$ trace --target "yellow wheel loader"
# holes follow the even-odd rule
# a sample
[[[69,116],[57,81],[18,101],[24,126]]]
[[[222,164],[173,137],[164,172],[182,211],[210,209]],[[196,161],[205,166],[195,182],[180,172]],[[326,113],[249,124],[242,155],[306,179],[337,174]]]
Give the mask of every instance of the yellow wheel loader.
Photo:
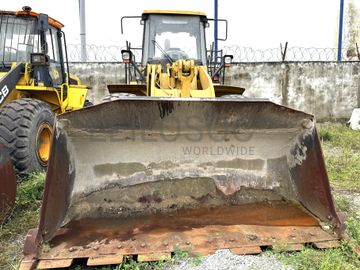
[[[84,109],[59,115],[56,120],[42,209],[38,228],[30,231],[26,239],[21,269],[43,269],[69,267],[78,259],[90,266],[98,265],[119,264],[129,255],[140,261],[164,260],[177,250],[186,250],[192,254],[204,255],[226,248],[237,254],[256,254],[269,247],[278,247],[287,250],[298,250],[306,243],[321,248],[336,246],[343,235],[343,223],[335,210],[314,117],[309,114],[275,104],[265,99],[252,99],[241,96],[244,89],[216,84],[212,80],[231,59],[224,58],[212,75],[208,72],[205,42],[205,29],[209,22],[204,13],[171,11],[145,11],[140,19],[144,29],[141,64],[137,65],[134,53],[130,50],[123,50],[123,59],[127,66],[127,85],[109,85],[109,90],[115,97],[107,97],[103,103]]]
[[[28,173],[46,168],[49,158],[51,139],[53,132],[54,115],[82,108],[85,102],[88,90],[86,86],[81,85],[79,79],[69,75],[65,36],[62,30],[63,25],[59,22],[45,14],[41,14],[31,11],[31,7],[24,7],[22,11],[0,11],[0,143],[9,149],[12,162],[19,173]]]

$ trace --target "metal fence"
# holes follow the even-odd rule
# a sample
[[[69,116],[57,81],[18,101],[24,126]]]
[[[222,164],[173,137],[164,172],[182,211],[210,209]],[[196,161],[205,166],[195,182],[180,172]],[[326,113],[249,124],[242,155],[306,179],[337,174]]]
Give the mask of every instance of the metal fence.
[[[295,47],[279,46],[279,48],[261,49],[256,49],[249,47],[241,47],[236,45],[223,47],[223,53],[234,55],[233,62],[270,62],[293,61],[299,62],[306,61],[337,61],[337,48],[315,48]],[[87,45],[87,57],[86,62],[122,62],[121,51],[126,46]],[[342,61],[360,61],[359,45],[355,44],[354,46],[351,46],[342,50]],[[68,47],[68,57],[70,62],[81,62],[81,46],[78,44],[70,44]],[[141,58],[141,51],[137,50],[135,52],[135,57],[138,62]]]

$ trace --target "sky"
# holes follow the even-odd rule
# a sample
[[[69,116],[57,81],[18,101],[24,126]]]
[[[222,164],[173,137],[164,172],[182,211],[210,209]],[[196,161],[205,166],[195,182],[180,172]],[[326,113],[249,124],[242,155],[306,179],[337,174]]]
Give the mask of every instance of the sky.
[[[282,43],[289,42],[289,46],[310,47],[336,47],[338,24],[339,0],[236,0],[218,0],[219,18],[227,19],[229,23],[228,41],[218,43],[219,47],[235,45],[243,47],[252,47],[257,49],[276,48]],[[126,40],[130,40],[133,46],[141,45],[142,27],[138,20],[126,21],[124,36],[120,32],[120,17],[130,15],[141,15],[142,11],[148,9],[169,9],[203,11],[210,18],[214,18],[214,1],[204,0],[183,0],[179,1],[167,0],[86,0],[86,27],[88,44],[124,46]],[[79,8],[77,0],[1,0],[0,8],[4,10],[19,10],[25,5],[31,6],[35,12],[45,13],[65,24],[64,30],[66,34],[68,44],[80,44]],[[208,32],[207,41],[213,39],[212,27]],[[220,36],[224,29],[220,28]]]

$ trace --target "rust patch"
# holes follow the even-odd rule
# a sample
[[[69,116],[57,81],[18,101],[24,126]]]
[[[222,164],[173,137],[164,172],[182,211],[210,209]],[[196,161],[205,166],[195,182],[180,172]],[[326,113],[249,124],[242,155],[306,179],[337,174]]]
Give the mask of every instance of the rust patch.
[[[255,254],[261,251],[260,246],[281,246],[296,247],[300,244],[315,242],[333,241],[339,238],[332,233],[325,232],[319,225],[317,220],[300,207],[282,202],[267,203],[215,208],[179,210],[169,214],[155,214],[151,216],[123,219],[99,219],[74,221],[58,231],[54,239],[44,245],[50,246],[45,252],[40,250],[39,259],[42,260],[72,258],[91,258],[92,265],[99,264],[116,257],[138,255],[138,260],[142,261],[157,260],[162,260],[164,253],[168,259],[170,253],[176,250],[187,250],[189,254],[208,255],[219,249],[227,248],[237,254]],[[95,258],[100,258],[97,263]]]
[[[16,193],[16,178],[12,163],[8,152],[3,145],[0,144],[0,222],[3,215],[4,217],[12,208],[14,206]]]
[[[92,241],[96,239],[109,239],[114,238],[125,240],[135,237],[140,233],[145,234],[154,231],[164,231],[168,232],[177,231],[186,231],[211,225],[228,226],[241,224],[252,225],[281,226],[318,226],[318,221],[305,210],[296,205],[278,201],[210,208],[180,209],[170,213],[158,213],[148,216],[133,217],[117,219],[113,218],[85,219],[72,221],[61,229],[63,230],[55,237],[51,243],[55,245],[64,241],[72,245],[80,245],[84,242]],[[256,234],[248,232],[247,237],[249,237]]]
[[[73,261],[73,259],[53,259],[55,260],[49,259],[51,260],[40,260],[40,261],[37,266],[37,269],[54,269],[61,268],[70,267]]]
[[[150,254],[142,254],[138,255],[138,259],[137,257],[138,262],[144,262],[159,261],[163,261],[170,260],[171,258],[171,253],[154,253]]]
[[[23,252],[25,256],[28,255],[34,254],[36,251],[37,247],[36,242],[36,238],[38,231],[38,229],[30,229],[27,234],[25,240],[25,242]]]
[[[213,199],[214,198],[212,194],[209,193],[202,196],[198,197],[191,196],[191,198],[199,202],[200,203],[204,203],[208,201],[209,199]]]
[[[37,261],[33,256],[25,256],[22,260],[19,267],[19,270],[31,270],[36,269]]]
[[[163,202],[162,201],[162,200],[160,196],[156,194],[152,194],[154,195],[149,195],[140,197],[138,200],[138,202],[146,204],[150,204],[154,202],[157,203]]]
[[[316,219],[298,206],[282,202],[272,202],[237,206],[200,209],[188,209],[178,210],[170,214],[155,214],[151,216],[123,219],[90,219],[74,221],[63,227],[51,241],[42,245],[48,247],[45,252],[43,248],[39,255],[40,260],[71,258],[93,258],[101,256],[114,256],[143,255],[147,258],[153,254],[168,254],[175,250],[183,249],[192,254],[202,254],[206,255],[212,253],[218,249],[228,248],[240,253],[250,254],[258,252],[258,247],[275,245],[273,243],[295,244],[336,240],[337,237],[322,230]]]
[[[121,255],[109,255],[105,256],[102,256],[90,257],[87,262],[87,265],[90,266],[105,265],[118,264],[122,263],[123,259],[123,256]]]
[[[258,254],[262,252],[261,248],[258,246],[255,246],[251,247],[247,247],[233,248],[229,250],[234,254],[238,255],[253,254]]]

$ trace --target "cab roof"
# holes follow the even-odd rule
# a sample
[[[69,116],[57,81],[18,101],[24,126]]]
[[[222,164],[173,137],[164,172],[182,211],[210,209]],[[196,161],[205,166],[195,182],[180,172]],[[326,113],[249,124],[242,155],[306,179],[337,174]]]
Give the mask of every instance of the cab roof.
[[[36,12],[30,11],[31,12],[25,11],[1,11],[0,9],[0,15],[3,14],[12,15],[22,17],[26,16],[37,17],[41,14]],[[58,29],[60,29],[65,26],[64,25],[58,21],[54,19],[49,16],[48,19],[49,25],[50,25]]]
[[[146,10],[142,13],[145,14],[165,14],[182,15],[186,15],[201,16],[205,16],[206,18],[206,14],[202,12],[193,11],[175,10]]]

